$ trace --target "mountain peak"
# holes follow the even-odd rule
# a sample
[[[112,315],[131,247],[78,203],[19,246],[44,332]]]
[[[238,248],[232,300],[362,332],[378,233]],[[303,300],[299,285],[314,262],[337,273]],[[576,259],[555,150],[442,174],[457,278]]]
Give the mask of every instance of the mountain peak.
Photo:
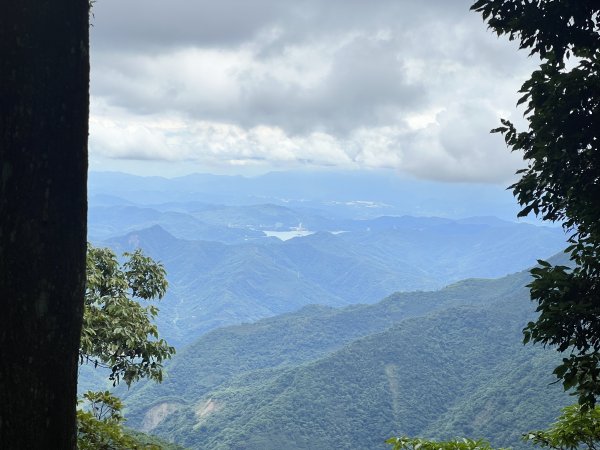
[[[108,242],[111,247],[122,249],[124,251],[134,250],[140,248],[146,250],[173,244],[179,240],[159,225],[154,225],[147,228],[132,231],[122,236],[110,239]]]

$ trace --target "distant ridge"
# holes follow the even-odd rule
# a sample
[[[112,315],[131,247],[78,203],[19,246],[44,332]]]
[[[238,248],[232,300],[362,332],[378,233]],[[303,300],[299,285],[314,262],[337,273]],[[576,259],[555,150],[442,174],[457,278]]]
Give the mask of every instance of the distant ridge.
[[[469,276],[490,278],[519,270],[534,263],[537,255],[550,255],[564,246],[564,237],[560,230],[510,223],[499,226],[465,224],[447,219],[406,217],[373,219],[373,228],[355,225],[360,231],[349,231],[339,234],[322,232],[286,241],[261,236],[262,232],[205,223],[188,214],[156,211],[150,208],[114,207],[114,221],[139,214],[143,224],[153,217],[162,224],[139,229],[131,223],[129,233],[94,243],[112,247],[120,253],[140,247],[152,257],[164,263],[170,285],[167,296],[161,304],[159,327],[163,335],[176,346],[189,343],[203,333],[220,326],[255,320],[295,310],[307,304],[317,303],[336,306],[358,303],[371,303],[393,292],[437,288]],[[190,233],[199,238],[207,235],[211,239],[182,239],[172,234],[171,229],[180,233]],[[254,214],[254,209],[244,207],[239,214]],[[265,220],[264,210],[260,209],[256,213]],[[90,222],[91,231],[100,225]],[[224,220],[233,220],[231,215]]]
[[[153,204],[177,201],[199,201],[235,205],[263,203],[274,203],[296,207],[325,207],[347,217],[373,217],[383,215],[400,215],[439,216],[453,218],[494,215],[514,222],[518,209],[513,197],[503,186],[484,184],[479,185],[435,182],[401,177],[393,171],[374,170],[370,171],[311,171],[272,172],[261,176],[251,177],[196,174],[176,178],[144,177],[112,172],[89,172],[89,192],[93,195],[98,193],[117,195],[136,203]],[[478,196],[472,196],[475,189]]]

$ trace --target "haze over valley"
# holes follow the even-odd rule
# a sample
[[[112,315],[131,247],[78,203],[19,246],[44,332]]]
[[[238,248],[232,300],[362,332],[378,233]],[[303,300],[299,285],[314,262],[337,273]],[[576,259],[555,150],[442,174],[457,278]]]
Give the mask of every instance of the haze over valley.
[[[514,208],[505,189],[490,185],[473,194],[473,186],[418,182],[387,172],[308,172],[273,173],[257,177],[197,175],[171,179],[112,173],[90,174],[89,239],[97,246],[108,246],[118,253],[139,249],[166,266],[169,288],[157,318],[160,335],[178,350],[167,366],[164,383],[138,382],[129,391],[117,390],[124,398],[128,425],[191,448],[255,449],[384,448],[383,441],[390,436],[404,433],[445,439],[456,435],[487,436],[497,445],[520,447],[518,428],[544,427],[568,401],[558,386],[549,386],[554,354],[521,346],[520,330],[532,311],[526,288],[529,276],[524,270],[565,248],[563,229],[510,220]],[[97,372],[83,366],[79,379],[83,389],[100,383]]]
[[[390,192],[371,182],[377,174],[332,174],[335,184],[323,174],[284,173],[255,178],[198,175],[181,179],[148,178],[103,173],[91,175],[89,221],[89,237],[94,244],[108,246],[120,253],[139,247],[166,266],[170,287],[159,317],[160,329],[168,340],[177,345],[190,343],[203,333],[219,326],[241,323],[296,310],[307,304],[338,306],[360,303],[373,303],[394,292],[437,289],[468,277],[497,277],[522,270],[563,249],[566,237],[561,229],[508,221],[490,216],[468,217],[477,212],[488,212],[503,202],[505,193],[499,188],[489,190],[490,204],[483,201],[470,205],[464,195],[465,218],[455,218],[456,205],[447,203],[445,186],[434,186],[427,194],[431,207],[447,217],[390,214],[410,211],[411,203],[405,204],[404,198],[415,200],[418,185],[382,177],[380,184],[389,185],[394,180],[398,187]],[[312,233],[287,240],[266,236],[270,230],[294,235],[300,228]],[[214,204],[211,192],[225,192],[231,198],[228,204]],[[259,191],[263,203],[252,204]],[[285,178],[295,181],[291,186],[280,181]],[[338,186],[355,186],[345,193]],[[330,184],[329,190],[314,181]],[[278,199],[283,190],[287,200]]]

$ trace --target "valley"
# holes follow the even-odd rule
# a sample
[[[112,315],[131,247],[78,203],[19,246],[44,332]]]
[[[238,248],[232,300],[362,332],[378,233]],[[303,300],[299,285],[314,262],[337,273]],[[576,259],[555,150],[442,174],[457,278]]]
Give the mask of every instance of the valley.
[[[525,287],[530,277],[524,270],[543,258],[560,253],[566,243],[562,229],[486,216],[453,217],[452,211],[441,216],[393,215],[399,209],[372,191],[369,201],[354,202],[342,197],[284,201],[262,183],[261,204],[243,200],[250,187],[238,192],[238,203],[233,203],[235,188],[227,189],[229,203],[210,203],[216,199],[202,195],[203,184],[187,180],[185,199],[176,180],[154,179],[152,198],[144,190],[148,180],[128,175],[116,191],[114,182],[90,192],[89,235],[94,245],[107,246],[120,253],[139,248],[166,267],[169,288],[157,319],[160,335],[178,350],[167,366],[163,383],[138,382],[129,390],[116,390],[125,400],[128,425],[192,449],[385,449],[384,440],[393,435],[405,434],[444,439],[456,436],[487,437],[494,445],[521,448],[520,433],[547,425],[570,400],[552,381],[551,370],[558,356],[539,348],[523,347],[521,329],[534,312]],[[84,366],[80,374],[80,385],[94,385],[97,375]],[[216,178],[211,183],[249,181]]]
[[[554,353],[521,345],[522,320],[533,316],[524,285],[529,275],[521,273],[496,280],[467,280],[438,291],[396,294],[372,305],[351,306],[341,309],[316,306],[251,324],[223,328],[208,333],[177,355],[168,368],[168,377],[161,385],[147,384],[133,388],[126,396],[130,424],[192,448],[231,448],[266,449],[287,448],[310,449],[384,449],[383,440],[392,435],[405,434],[444,439],[465,435],[489,438],[494,445],[521,448],[520,433],[545,426],[569,400],[560,386],[552,385],[551,369],[558,358]]]

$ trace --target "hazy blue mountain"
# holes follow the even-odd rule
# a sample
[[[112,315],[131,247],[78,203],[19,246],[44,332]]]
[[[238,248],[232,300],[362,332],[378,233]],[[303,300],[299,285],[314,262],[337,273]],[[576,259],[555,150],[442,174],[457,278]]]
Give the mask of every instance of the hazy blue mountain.
[[[403,178],[393,171],[375,170],[371,171],[313,171],[275,172],[256,177],[224,176],[197,174],[170,179],[158,177],[143,177],[111,172],[92,172],[89,176],[89,195],[114,195],[133,202],[147,205],[171,202],[198,202],[234,205],[245,205],[271,203],[284,206],[323,209],[338,217],[355,218],[371,218],[383,215],[403,215],[436,216],[455,218],[475,216],[496,216],[513,221],[518,209],[511,194],[502,186],[493,185],[453,184]]]
[[[88,207],[105,206],[131,206],[135,204],[130,201],[114,195],[98,193],[99,194],[92,194],[88,195]]]
[[[520,446],[519,433],[548,425],[568,399],[557,385],[550,386],[551,370],[557,359],[556,353],[521,345],[521,330],[533,312],[525,286],[529,274],[520,273],[497,280],[467,280],[438,291],[395,294],[376,304],[353,306],[341,309],[311,306],[294,313],[210,332],[177,355],[168,368],[168,377],[162,385],[148,384],[134,388],[127,397],[130,424],[195,448],[234,449],[364,449],[385,448],[382,440],[395,434],[407,434],[443,438],[465,435],[490,438],[495,445]]]
[[[436,288],[467,277],[492,277],[518,271],[534,263],[536,259],[556,252],[564,246],[564,238],[560,230],[506,222],[491,225],[463,223],[446,219],[401,217],[374,219],[361,228],[371,231],[351,231],[340,234],[321,232],[284,241],[274,238],[252,239],[233,244],[211,241],[178,239],[158,225],[102,241],[120,252],[141,247],[151,256],[165,264],[170,284],[167,296],[161,305],[159,324],[162,334],[173,344],[179,346],[192,341],[201,334],[217,327],[254,320],[296,310],[309,303],[337,306],[359,303],[372,303],[393,292]],[[155,210],[134,209],[143,219],[146,214],[155,218]],[[163,220],[178,218],[180,213],[160,213]],[[113,221],[117,222],[125,214],[117,214]]]
[[[342,224],[348,222],[325,217],[327,213],[323,211],[311,210],[298,211],[284,206],[272,204],[258,204],[260,205],[236,206],[221,206],[190,213],[195,217],[208,223],[233,227],[246,227],[254,229],[275,230],[288,230],[301,224],[305,228],[315,231],[324,231],[337,230]]]
[[[339,238],[359,252],[365,252],[378,258],[388,264],[396,264],[401,261],[413,268],[428,272],[435,267],[437,277],[447,283],[468,277],[499,277],[534,264],[535,260],[555,253],[564,247],[564,235],[560,229],[540,227],[527,224],[519,224],[501,221],[479,220],[473,218],[469,220],[440,222],[438,219],[408,218],[404,224],[400,219],[396,227],[377,231],[368,231],[339,234]]]
[[[109,206],[91,206],[88,211],[88,238],[95,243],[110,237],[120,236],[125,233],[150,227],[155,225],[159,225],[172,234],[184,239],[226,242],[233,243],[255,238],[264,237],[264,233],[245,227],[235,227],[207,224],[187,213],[175,211],[160,211],[152,208],[129,205],[113,205]]]
[[[382,263],[343,247],[334,235],[314,235],[306,244],[297,239],[283,242],[273,238],[270,245],[249,244],[228,245],[216,242],[179,240],[159,227],[155,227],[105,242],[120,252],[141,246],[149,254],[165,264],[170,284],[167,296],[160,306],[159,324],[162,334],[172,343],[178,345],[191,341],[204,332],[220,326],[250,321],[298,309],[306,304],[319,303],[338,306],[361,302],[372,302],[386,294],[407,286],[424,286],[435,284],[434,280],[408,267],[388,268]]]

